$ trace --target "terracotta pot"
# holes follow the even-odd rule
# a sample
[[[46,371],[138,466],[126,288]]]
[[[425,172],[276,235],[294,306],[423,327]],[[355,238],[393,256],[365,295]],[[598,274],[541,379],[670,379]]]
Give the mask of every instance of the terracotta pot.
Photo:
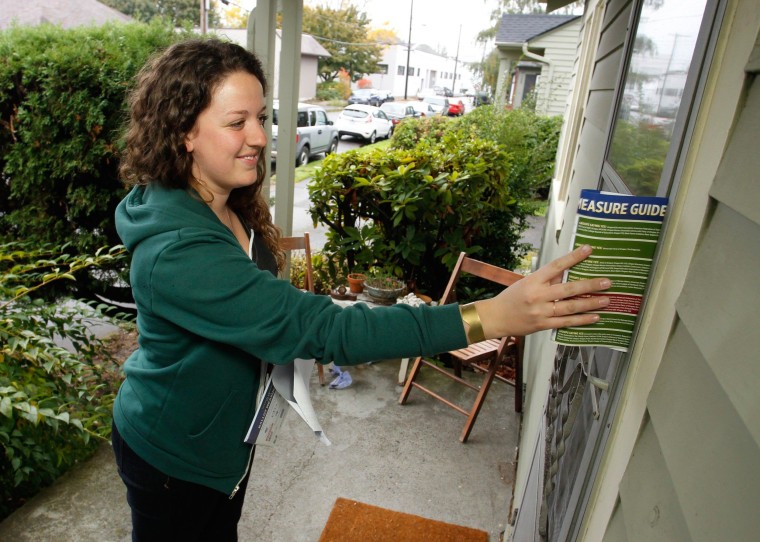
[[[347,277],[349,284],[350,291],[353,293],[361,293],[363,290],[363,285],[366,278],[365,274],[357,273],[350,273]]]

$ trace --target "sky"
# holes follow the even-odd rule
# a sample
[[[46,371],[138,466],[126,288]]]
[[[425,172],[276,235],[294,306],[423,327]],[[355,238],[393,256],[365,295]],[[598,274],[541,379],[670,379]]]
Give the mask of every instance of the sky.
[[[490,14],[500,2],[493,0],[413,0],[413,11],[411,11],[412,0],[353,0],[353,4],[361,10],[366,12],[374,27],[381,28],[385,26],[395,30],[400,39],[406,42],[409,36],[410,10],[412,15],[411,44],[426,44],[435,49],[445,49],[449,57],[455,57],[459,41],[459,59],[470,62],[481,61],[484,53],[483,45],[475,42],[477,34],[491,26]],[[331,4],[324,0],[305,0],[305,5],[320,5]],[[332,4],[340,4],[336,1]]]
[[[389,28],[394,30],[403,42],[408,41],[410,25],[410,10],[413,1],[411,41],[414,45],[425,44],[435,49],[445,49],[448,56],[455,58],[457,51],[457,45],[459,41],[459,59],[468,62],[480,62],[484,55],[484,47],[474,42],[477,34],[491,26],[490,14],[499,4],[499,0],[304,0],[304,5],[312,7],[323,6],[338,10],[344,4],[350,3],[367,13],[372,28]],[[255,5],[255,0],[236,0],[237,4],[250,8]]]

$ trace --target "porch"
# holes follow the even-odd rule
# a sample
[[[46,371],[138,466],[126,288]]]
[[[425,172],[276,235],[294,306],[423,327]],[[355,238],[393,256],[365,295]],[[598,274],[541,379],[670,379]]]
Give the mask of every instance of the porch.
[[[513,410],[514,388],[498,381],[494,382],[467,445],[457,441],[465,418],[425,394],[413,391],[406,406],[397,405],[401,388],[397,384],[398,360],[390,360],[351,368],[353,383],[348,389],[334,390],[319,386],[314,373],[311,390],[313,403],[332,446],[326,447],[313,437],[304,422],[294,412],[288,415],[275,447],[258,449],[239,527],[240,541],[257,540],[272,542],[317,542],[337,497],[488,531],[491,542],[497,542],[505,528],[511,494],[520,418]],[[68,474],[33,499],[0,524],[0,540],[31,541],[121,542],[130,540],[130,519],[123,486],[117,474],[109,445],[104,445],[93,459]],[[429,371],[424,378],[434,386],[452,386],[452,382]],[[471,400],[472,392],[460,386],[454,392]]]

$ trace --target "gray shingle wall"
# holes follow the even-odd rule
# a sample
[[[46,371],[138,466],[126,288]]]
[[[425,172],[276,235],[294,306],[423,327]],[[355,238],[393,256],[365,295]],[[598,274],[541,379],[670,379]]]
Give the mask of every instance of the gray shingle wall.
[[[95,0],[2,0],[0,12],[0,29],[8,28],[14,23],[27,26],[34,26],[45,23],[56,25],[66,28],[89,25],[100,25],[110,21],[129,22],[132,18]]]

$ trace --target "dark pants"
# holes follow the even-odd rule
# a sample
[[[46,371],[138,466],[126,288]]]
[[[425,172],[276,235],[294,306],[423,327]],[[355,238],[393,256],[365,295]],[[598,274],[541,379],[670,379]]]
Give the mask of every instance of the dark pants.
[[[150,465],[142,459],[123,441],[114,423],[112,430],[112,442],[119,474],[127,488],[127,500],[132,511],[132,542],[207,541],[222,542],[238,540],[237,525],[240,518],[248,477],[241,483],[240,488],[232,500],[228,495],[204,486],[170,477]]]

